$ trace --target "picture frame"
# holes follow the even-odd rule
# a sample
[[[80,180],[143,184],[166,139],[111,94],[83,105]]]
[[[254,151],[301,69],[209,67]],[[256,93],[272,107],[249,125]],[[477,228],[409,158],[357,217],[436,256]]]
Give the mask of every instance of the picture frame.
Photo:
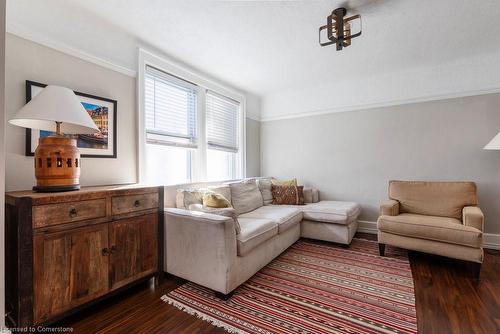
[[[79,98],[82,104],[94,121],[101,132],[94,135],[72,135],[76,140],[82,158],[117,158],[117,101],[112,99],[74,91],[75,95]],[[26,129],[25,156],[34,156],[34,152],[38,144],[38,139],[42,136],[46,136],[51,134],[50,132],[33,129]],[[47,85],[42,83],[26,80],[26,104]]]

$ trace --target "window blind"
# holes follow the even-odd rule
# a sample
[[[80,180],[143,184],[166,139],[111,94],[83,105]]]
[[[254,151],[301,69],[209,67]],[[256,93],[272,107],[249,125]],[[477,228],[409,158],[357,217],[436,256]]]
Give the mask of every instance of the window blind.
[[[238,126],[240,103],[231,99],[213,92],[207,90],[206,99],[206,109],[207,143],[209,148],[214,149],[232,152],[238,152]]]
[[[146,142],[153,144],[157,144],[195,148],[197,147],[196,119],[197,119],[197,86],[187,81],[183,80],[150,66],[146,66],[145,77],[145,104]]]

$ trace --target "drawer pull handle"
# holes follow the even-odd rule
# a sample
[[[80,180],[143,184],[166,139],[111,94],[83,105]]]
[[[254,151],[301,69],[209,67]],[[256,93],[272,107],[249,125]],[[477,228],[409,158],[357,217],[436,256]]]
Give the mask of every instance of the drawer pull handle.
[[[107,248],[103,248],[102,251],[102,255],[105,256],[109,255],[110,254],[110,250]]]
[[[77,212],[76,208],[71,208],[69,212],[69,216],[72,218],[76,217],[77,216]]]
[[[140,201],[139,200],[135,200],[134,205],[134,207],[139,207],[140,205]]]
[[[112,246],[111,246],[110,250],[110,254],[114,254],[117,250],[116,246],[114,245]]]

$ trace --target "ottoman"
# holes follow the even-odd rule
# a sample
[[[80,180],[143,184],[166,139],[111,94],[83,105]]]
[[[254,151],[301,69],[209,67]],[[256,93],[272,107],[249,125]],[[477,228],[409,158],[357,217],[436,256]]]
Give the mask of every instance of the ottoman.
[[[303,206],[298,206],[303,213],[303,219],[301,223],[301,237],[340,243],[348,245],[356,232],[358,224],[357,219],[361,211],[360,205],[354,202],[332,201],[322,201],[315,203],[310,203]]]

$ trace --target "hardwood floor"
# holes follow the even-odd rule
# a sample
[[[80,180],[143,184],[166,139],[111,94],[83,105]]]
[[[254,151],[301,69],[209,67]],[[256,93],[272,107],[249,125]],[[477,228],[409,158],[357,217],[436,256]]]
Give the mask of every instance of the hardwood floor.
[[[472,269],[468,264],[440,257],[419,253],[410,252],[410,259],[415,287],[417,309],[418,329],[422,333],[500,333],[500,253],[493,251],[487,251],[481,271],[481,277],[479,281],[472,280]]]
[[[500,333],[500,251],[487,251],[481,273],[481,280],[477,282],[472,281],[472,270],[467,263],[421,253],[410,252],[410,259],[415,285],[418,324],[419,332],[423,334],[434,333],[439,334],[454,333]],[[138,286],[122,294],[76,314],[54,325],[56,327],[73,327],[73,333],[225,333],[222,329],[214,327],[206,322],[179,310],[161,301],[160,297],[183,283],[180,279],[168,278],[159,286],[147,283]],[[374,235],[358,234],[358,237],[374,239]]]

